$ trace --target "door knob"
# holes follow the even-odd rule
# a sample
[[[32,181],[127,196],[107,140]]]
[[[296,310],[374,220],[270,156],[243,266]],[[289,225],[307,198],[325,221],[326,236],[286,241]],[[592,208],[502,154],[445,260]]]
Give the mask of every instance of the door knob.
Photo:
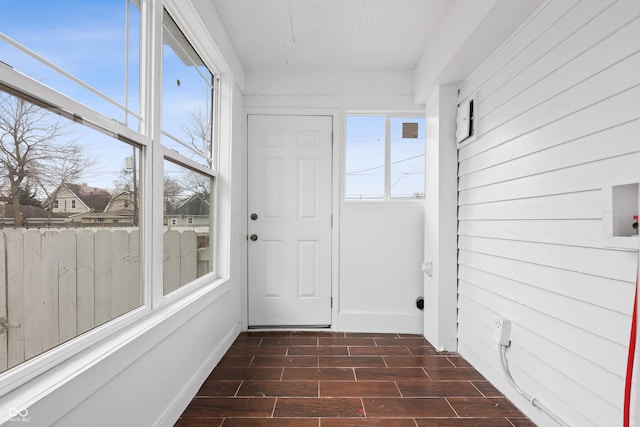
[[[252,234],[250,237],[250,240],[253,241],[257,241],[258,237],[256,234]]]
[[[252,213],[250,217],[252,221],[253,219],[254,221],[258,219],[258,215],[254,213]]]

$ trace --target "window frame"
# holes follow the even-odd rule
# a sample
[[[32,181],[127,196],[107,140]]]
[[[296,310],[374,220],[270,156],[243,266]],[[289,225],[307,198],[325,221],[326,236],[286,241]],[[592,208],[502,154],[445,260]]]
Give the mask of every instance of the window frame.
[[[391,120],[395,118],[415,118],[426,119],[423,111],[365,111],[351,110],[345,112],[343,123],[343,135],[344,141],[342,153],[342,175],[341,202],[348,204],[359,204],[378,203],[402,205],[405,204],[413,205],[424,202],[425,197],[419,198],[413,198],[391,197],[391,165],[393,161],[391,157]],[[382,198],[350,199],[346,199],[347,189],[347,172],[346,168],[347,160],[347,142],[346,138],[347,132],[348,120],[350,116],[371,117],[385,117],[385,123],[384,166],[384,183],[383,185],[384,193]],[[425,181],[423,190],[426,191],[426,162],[425,165]],[[425,137],[425,157],[426,155],[426,135]]]
[[[225,74],[220,73],[211,63],[224,60],[215,46],[214,41],[191,6],[180,4],[182,12],[174,0],[141,0],[140,98],[141,131],[135,132],[124,123],[111,119],[64,94],[52,89],[0,62],[0,86],[2,90],[76,121],[140,148],[140,185],[144,190],[140,203],[141,264],[142,302],[140,306],[0,373],[0,396],[6,395],[35,378],[47,373],[72,357],[80,355],[73,363],[80,367],[87,366],[104,357],[98,348],[104,348],[103,344],[115,340],[125,343],[142,332],[132,326],[140,321],[156,323],[208,292],[217,293],[228,279],[229,241],[228,223],[230,219],[230,194],[227,183],[220,191],[219,167],[225,175],[230,173],[232,95],[234,80],[228,65],[221,61]],[[163,147],[161,138],[161,92],[162,84],[157,75],[162,68],[162,39],[152,35],[162,31],[162,14],[165,6],[189,41],[198,40],[193,45],[213,75],[218,91],[214,92],[212,124],[212,153],[214,170],[207,168],[188,158]],[[162,270],[162,246],[163,221],[162,198],[153,194],[162,194],[163,162],[166,158],[208,175],[212,179],[211,194],[211,259],[213,271],[167,295],[163,295]],[[66,380],[53,374],[47,377],[53,386]],[[187,24],[188,20],[198,20],[195,32]],[[220,208],[219,194],[224,198],[225,206]],[[220,94],[223,89],[225,96],[224,105]],[[224,149],[218,142],[225,140]],[[220,273],[216,266],[224,267]],[[187,22],[181,12],[189,17]],[[221,235],[217,230],[225,230]]]
[[[145,153],[151,145],[151,139],[139,133],[133,131],[120,122],[111,120],[71,98],[44,85],[0,62],[0,89],[12,95],[54,112],[70,120],[80,120],[87,126],[140,147]],[[0,396],[7,394],[16,388],[49,370],[116,331],[140,318],[150,311],[147,301],[146,278],[142,267],[143,293],[142,305],[128,312],[56,346],[36,356],[0,373]]]

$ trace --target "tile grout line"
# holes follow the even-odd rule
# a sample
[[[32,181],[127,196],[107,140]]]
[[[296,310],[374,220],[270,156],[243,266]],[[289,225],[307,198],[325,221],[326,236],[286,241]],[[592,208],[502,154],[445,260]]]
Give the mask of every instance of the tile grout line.
[[[405,397],[400,389],[398,385],[397,380],[394,380],[393,382],[396,387],[397,390],[400,397],[401,398],[405,398]]]
[[[472,382],[474,381],[469,380],[467,381],[483,396],[481,397],[487,398],[487,396]]]
[[[458,368],[451,360],[450,358],[449,360],[449,356],[444,356],[447,360],[452,366],[452,367],[457,368]]]
[[[427,371],[423,366],[422,368],[421,368],[427,377],[427,379],[433,381],[429,375]]]
[[[443,397],[443,398],[447,403],[453,411],[456,416],[456,417],[460,418],[460,416],[457,412],[453,407],[449,401],[447,397]]]

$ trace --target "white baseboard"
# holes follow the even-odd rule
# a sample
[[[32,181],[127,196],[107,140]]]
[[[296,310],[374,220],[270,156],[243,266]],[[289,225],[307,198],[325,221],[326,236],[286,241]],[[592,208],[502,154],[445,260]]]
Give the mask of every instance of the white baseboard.
[[[382,313],[360,312],[340,312],[338,315],[338,324],[333,326],[335,330],[353,332],[373,332],[423,334],[423,313],[412,314],[402,313]]]

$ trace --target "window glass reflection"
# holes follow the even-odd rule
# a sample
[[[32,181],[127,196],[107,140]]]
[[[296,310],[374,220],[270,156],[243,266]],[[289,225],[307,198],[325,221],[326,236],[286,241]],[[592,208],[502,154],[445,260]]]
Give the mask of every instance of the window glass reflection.
[[[165,159],[164,166],[165,171],[164,180],[164,223],[165,227],[163,243],[164,263],[163,272],[164,294],[167,294],[213,270],[211,247],[211,191],[213,178]]]
[[[10,368],[142,305],[141,242],[138,214],[141,190],[139,181],[140,149],[30,103],[25,100],[0,91],[0,271],[4,272],[0,280],[3,289],[0,308],[10,323],[21,326],[6,329],[7,346],[0,350],[9,353],[8,366],[0,366],[0,370]]]

